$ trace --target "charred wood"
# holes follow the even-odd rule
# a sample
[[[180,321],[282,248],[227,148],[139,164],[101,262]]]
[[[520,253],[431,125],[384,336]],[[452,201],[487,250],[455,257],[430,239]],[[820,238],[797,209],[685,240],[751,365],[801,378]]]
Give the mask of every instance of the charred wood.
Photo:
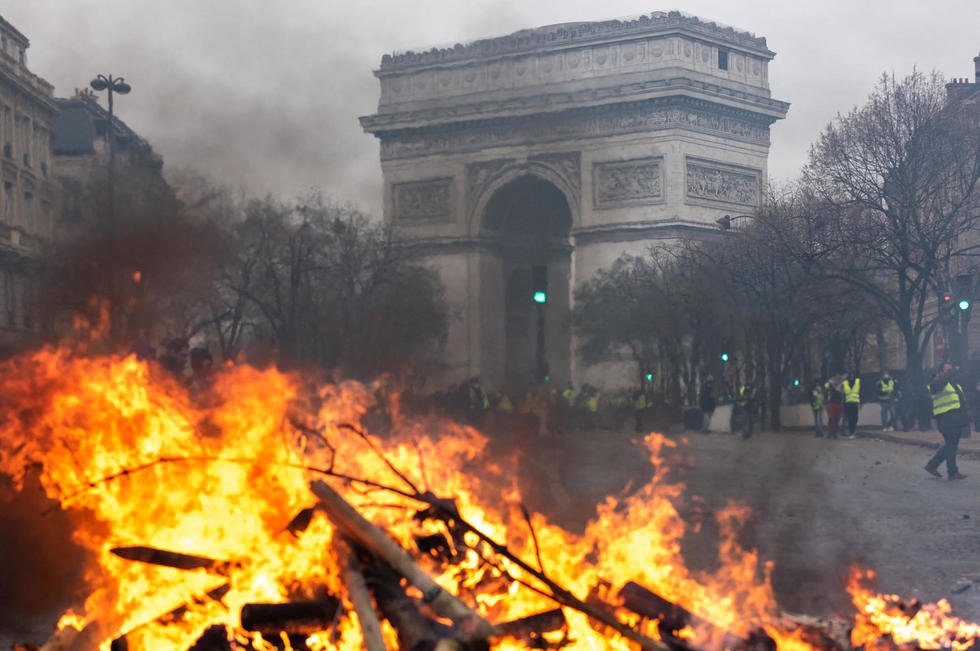
[[[198,639],[187,651],[231,651],[232,647],[229,641],[226,627],[222,625],[214,625],[206,629]]]
[[[371,598],[361,566],[349,543],[338,535],[334,537],[334,549],[337,556],[344,585],[346,589],[348,599],[351,603],[356,613],[364,645],[365,651],[388,651],[383,637],[378,616]]]
[[[325,600],[279,603],[258,603],[246,604],[241,611],[241,625],[244,630],[261,633],[265,637],[277,637],[282,633],[289,635],[307,635],[331,629],[340,604],[339,600],[328,596]]]
[[[372,566],[369,579],[379,610],[395,630],[398,638],[398,648],[407,651],[473,651],[490,648],[484,642],[478,641],[467,643],[457,637],[461,632],[437,623],[422,615],[419,602],[408,596],[400,584],[398,575],[388,566],[379,563]]]
[[[424,593],[423,601],[441,615],[449,618],[455,623],[469,640],[487,639],[497,634],[497,630],[489,622],[435,582],[425,571],[420,568],[404,549],[392,540],[380,529],[364,518],[332,488],[320,479],[311,483],[311,489],[320,499],[320,503],[332,522],[370,551],[384,560],[397,572]]]
[[[497,625],[503,637],[509,637],[524,641],[532,648],[559,648],[564,645],[560,642],[553,645],[544,638],[544,634],[559,631],[567,631],[567,621],[562,610],[557,608],[506,622]]]
[[[221,574],[225,574],[235,565],[228,561],[220,561],[206,557],[186,554],[144,546],[132,546],[130,547],[119,547],[109,550],[116,556],[128,560],[185,570],[203,569]]]
[[[748,637],[743,637],[727,631],[632,581],[626,583],[620,590],[618,594],[625,608],[646,618],[657,620],[659,630],[666,643],[676,649],[688,649],[692,646],[686,641],[676,637],[677,633],[687,627],[705,633],[709,639],[716,640],[721,648],[742,651],[775,651],[776,643],[762,630],[752,631]]]

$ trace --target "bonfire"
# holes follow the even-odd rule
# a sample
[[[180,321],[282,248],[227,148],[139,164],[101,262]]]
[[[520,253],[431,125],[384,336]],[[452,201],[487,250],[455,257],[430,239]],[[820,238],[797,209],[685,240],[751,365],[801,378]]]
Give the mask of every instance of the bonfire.
[[[640,442],[654,466],[654,480],[624,497],[606,499],[583,532],[569,532],[525,508],[511,457],[488,454],[487,439],[474,429],[443,420],[400,415],[396,399],[385,405],[392,424],[373,432],[365,415],[378,406],[375,387],[352,382],[321,383],[302,375],[230,364],[219,370],[205,395],[194,395],[159,368],[133,357],[101,356],[53,346],[10,360],[0,374],[3,416],[0,426],[0,471],[23,483],[29,468],[38,467],[44,492],[73,518],[75,542],[86,550],[85,597],[62,614],[45,649],[266,649],[527,648],[688,650],[842,648],[846,646],[968,649],[980,636],[980,628],[952,617],[946,604],[923,606],[867,590],[868,570],[853,570],[852,591],[857,614],[840,635],[827,623],[782,614],[768,582],[769,566],[735,541],[748,510],[734,503],[718,516],[722,534],[719,569],[709,574],[687,570],[679,548],[685,525],[674,505],[684,486],[668,482],[663,452],[676,443],[652,432]]]

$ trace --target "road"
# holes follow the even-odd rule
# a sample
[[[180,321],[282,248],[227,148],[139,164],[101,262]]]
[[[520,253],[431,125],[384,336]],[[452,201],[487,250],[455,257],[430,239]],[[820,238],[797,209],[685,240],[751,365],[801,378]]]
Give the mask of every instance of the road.
[[[686,520],[702,522],[701,534],[690,534],[681,545],[690,568],[709,567],[716,557],[717,546],[710,518],[731,499],[747,503],[755,512],[740,538],[743,545],[758,549],[762,559],[774,561],[772,582],[781,606],[787,611],[817,615],[850,613],[851,605],[843,586],[847,570],[856,561],[878,571],[882,591],[930,602],[946,597],[959,617],[980,623],[980,460],[961,459],[961,471],[970,476],[966,480],[953,482],[928,476],[922,469],[931,452],[921,447],[867,439],[829,441],[801,433],[763,433],[746,440],[728,434],[669,434],[678,446],[669,458],[670,479],[687,485],[685,505],[678,505]],[[582,529],[603,497],[649,480],[652,470],[644,448],[636,446],[633,433],[600,430],[568,433],[531,444],[521,464],[522,475],[536,480],[523,483],[528,508],[546,513],[572,530]],[[43,640],[51,622],[0,617],[0,650],[14,641]],[[43,586],[52,577],[36,577]]]
[[[852,609],[844,585],[848,568],[856,561],[878,572],[881,591],[930,602],[946,597],[957,616],[980,623],[980,461],[960,457],[960,471],[970,476],[964,481],[950,481],[929,476],[922,468],[933,452],[925,448],[871,439],[827,440],[801,433],[761,433],[747,440],[727,434],[669,434],[679,445],[670,460],[670,480],[686,483],[687,506],[679,506],[686,520],[706,522],[732,498],[750,505],[754,513],[739,542],[759,550],[762,559],[774,561],[773,586],[782,607],[787,611],[819,615],[847,613]],[[571,504],[555,515],[571,528],[581,528],[602,496],[620,491],[628,481],[644,481],[650,477],[650,467],[631,441],[633,434],[607,431],[567,433],[562,440],[561,480]],[[717,556],[713,528],[704,525],[700,534],[688,534],[682,546],[689,567],[708,567]]]

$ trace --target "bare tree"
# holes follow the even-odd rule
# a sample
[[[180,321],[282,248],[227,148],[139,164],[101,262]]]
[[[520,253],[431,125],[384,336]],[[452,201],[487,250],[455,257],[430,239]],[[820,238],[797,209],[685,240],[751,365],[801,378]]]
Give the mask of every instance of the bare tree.
[[[869,311],[879,312],[895,323],[904,340],[908,371],[916,378],[921,372],[924,348],[936,322],[927,306],[953,272],[971,269],[977,252],[975,235],[980,217],[978,206],[978,184],[980,173],[980,105],[948,101],[941,76],[916,71],[903,79],[883,75],[864,105],[836,118],[824,131],[811,151],[804,178],[820,202],[826,225],[823,236],[822,273],[861,289]]]

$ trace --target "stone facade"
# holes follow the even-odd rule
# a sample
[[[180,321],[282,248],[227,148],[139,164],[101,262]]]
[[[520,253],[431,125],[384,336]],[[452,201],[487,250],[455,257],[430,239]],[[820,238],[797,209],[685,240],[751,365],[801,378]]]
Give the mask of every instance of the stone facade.
[[[385,215],[440,271],[458,318],[452,324],[446,356],[447,381],[479,375],[489,387],[511,382],[524,354],[536,357],[530,382],[546,374],[553,383],[630,384],[637,373],[621,360],[588,369],[576,363],[569,329],[574,288],[625,252],[643,254],[652,242],[704,235],[722,215],[750,213],[760,200],[766,175],[770,124],[785,116],[789,105],[770,96],[767,67],[773,55],[762,38],[675,12],[658,12],[634,20],[579,23],[544,27],[446,49],[384,56],[376,73],[382,88],[377,114],[361,118],[362,126],[380,139]],[[548,300],[543,306],[522,307],[520,297],[540,275],[547,278]],[[537,215],[550,215],[543,226]]]
[[[53,86],[28,70],[26,60],[29,40],[0,16],[0,126],[2,193],[0,204],[0,355],[6,355],[34,337],[39,327],[35,306],[37,291],[37,260],[43,246],[51,238],[58,191],[51,172],[51,137],[58,111],[53,95]]]

